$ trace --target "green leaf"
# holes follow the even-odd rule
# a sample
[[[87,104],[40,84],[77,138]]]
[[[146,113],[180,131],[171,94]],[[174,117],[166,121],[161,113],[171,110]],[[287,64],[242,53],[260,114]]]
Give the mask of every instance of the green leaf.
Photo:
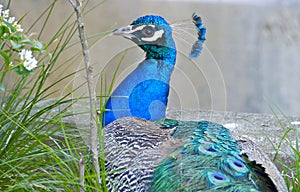
[[[26,76],[31,74],[32,72],[33,71],[29,71],[22,65],[20,65],[18,66],[14,68],[13,67],[14,72],[15,72],[19,75],[21,75]]]
[[[3,84],[0,82],[0,91],[5,92],[5,88]]]
[[[20,49],[24,48],[24,45],[17,43],[19,42],[11,41],[12,48],[15,49],[19,50]]]
[[[4,25],[1,25],[0,28],[0,37],[3,37],[5,33],[9,33],[9,28]]]
[[[12,32],[16,32],[16,29],[11,23],[4,20],[3,19],[3,24],[4,22],[6,26],[10,28]]]
[[[27,44],[32,44],[32,42],[29,38],[25,37],[24,36],[22,40],[20,40],[20,43]]]
[[[37,51],[42,52],[40,51],[44,50],[44,47],[42,43],[36,40],[34,40],[33,43],[33,47],[30,49],[33,51]]]
[[[4,60],[7,66],[8,65],[10,64],[10,59],[8,55],[7,55],[5,51],[0,50],[0,54]]]
[[[11,34],[9,34],[9,35],[5,37],[5,39],[14,41],[18,41],[18,39],[16,35],[14,36]]]
[[[38,48],[34,47],[32,47],[29,49],[33,52],[41,52],[42,50]]]

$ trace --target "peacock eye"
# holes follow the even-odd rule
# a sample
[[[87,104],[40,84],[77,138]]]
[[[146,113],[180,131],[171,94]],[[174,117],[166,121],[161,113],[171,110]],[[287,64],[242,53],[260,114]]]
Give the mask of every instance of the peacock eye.
[[[153,27],[149,26],[147,26],[142,29],[142,33],[144,36],[145,37],[152,37],[154,35],[154,31]]]

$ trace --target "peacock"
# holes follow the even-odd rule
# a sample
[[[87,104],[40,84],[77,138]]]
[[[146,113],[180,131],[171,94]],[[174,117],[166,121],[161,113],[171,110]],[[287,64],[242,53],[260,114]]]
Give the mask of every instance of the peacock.
[[[287,191],[283,178],[267,156],[251,142],[237,137],[233,137],[228,129],[216,123],[205,121],[183,121],[166,118],[166,108],[168,100],[170,78],[176,62],[176,47],[172,35],[172,27],[163,17],[154,15],[147,15],[138,18],[129,25],[113,31],[114,35],[121,35],[137,44],[146,54],[145,59],[138,65],[136,69],[123,80],[107,100],[106,111],[103,115],[105,130],[105,137],[107,184],[110,191],[147,191],[154,192],[193,191],[230,191],[234,192],[257,191]],[[206,29],[203,25],[202,20],[198,15],[193,14],[193,21],[197,29],[198,39],[192,47],[190,59],[200,55],[205,38]]]

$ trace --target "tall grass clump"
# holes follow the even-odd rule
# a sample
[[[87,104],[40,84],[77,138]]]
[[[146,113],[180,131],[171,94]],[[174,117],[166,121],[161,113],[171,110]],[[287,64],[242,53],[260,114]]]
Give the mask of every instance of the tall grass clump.
[[[282,112],[278,106],[274,104],[275,108],[269,105],[281,128],[283,133],[277,146],[272,144],[275,151],[274,161],[277,160],[280,166],[279,169],[281,169],[284,178],[289,191],[294,192],[300,192],[300,162],[299,139],[300,134],[299,125],[300,121],[292,121],[290,117],[286,116],[284,112]],[[283,144],[287,146],[288,151],[284,151],[286,156],[291,160],[288,163],[285,157],[285,160],[278,151],[282,151]],[[278,113],[283,117],[281,119]]]
[[[74,53],[64,64],[58,62],[66,50],[77,44],[73,36],[77,34],[76,22],[72,19],[73,13],[71,13],[53,35],[48,42],[44,42],[40,39],[47,25],[50,25],[49,21],[58,1],[54,0],[30,26],[21,26],[21,22],[10,16],[9,11],[10,0],[6,6],[1,4],[0,25],[0,137],[0,191],[101,191],[102,188],[97,180],[98,175],[93,167],[89,165],[90,161],[86,144],[79,135],[76,128],[63,123],[63,118],[71,115],[69,108],[75,101],[70,96],[72,91],[54,100],[54,96],[57,92],[54,87],[61,82],[71,77],[77,72],[61,76],[49,85],[45,82],[60,69],[57,65],[70,65],[78,57],[78,53]],[[42,27],[35,37],[28,35],[37,23],[42,23]],[[80,170],[83,161],[86,163],[83,179]],[[79,181],[84,179],[84,185]]]
[[[280,108],[276,104],[268,102],[271,99],[268,99],[267,103],[276,121],[272,122],[272,126],[277,126],[275,127],[281,128],[281,132],[275,135],[270,135],[270,133],[263,131],[257,134],[263,134],[264,136],[272,147],[271,149],[274,150],[271,160],[275,163],[283,178],[285,182],[287,188],[289,192],[300,192],[300,187],[299,183],[300,179],[300,162],[299,139],[300,134],[299,125],[300,121],[293,121],[294,117],[286,116],[284,112],[280,110]],[[256,127],[261,127],[252,120],[248,119],[242,119],[248,122],[252,125]]]

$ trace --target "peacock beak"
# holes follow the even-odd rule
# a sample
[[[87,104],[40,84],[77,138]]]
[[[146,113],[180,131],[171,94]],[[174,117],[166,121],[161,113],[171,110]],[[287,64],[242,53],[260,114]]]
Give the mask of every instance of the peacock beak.
[[[131,33],[132,27],[131,25],[127,25],[127,26],[119,28],[120,29],[115,29],[113,32],[114,35],[121,35]]]
[[[121,35],[125,37],[126,38],[127,38],[131,39],[135,37],[135,35],[131,34],[135,31],[131,28],[134,26],[130,25],[127,25],[127,26],[117,29],[112,32],[114,36],[115,35]]]

